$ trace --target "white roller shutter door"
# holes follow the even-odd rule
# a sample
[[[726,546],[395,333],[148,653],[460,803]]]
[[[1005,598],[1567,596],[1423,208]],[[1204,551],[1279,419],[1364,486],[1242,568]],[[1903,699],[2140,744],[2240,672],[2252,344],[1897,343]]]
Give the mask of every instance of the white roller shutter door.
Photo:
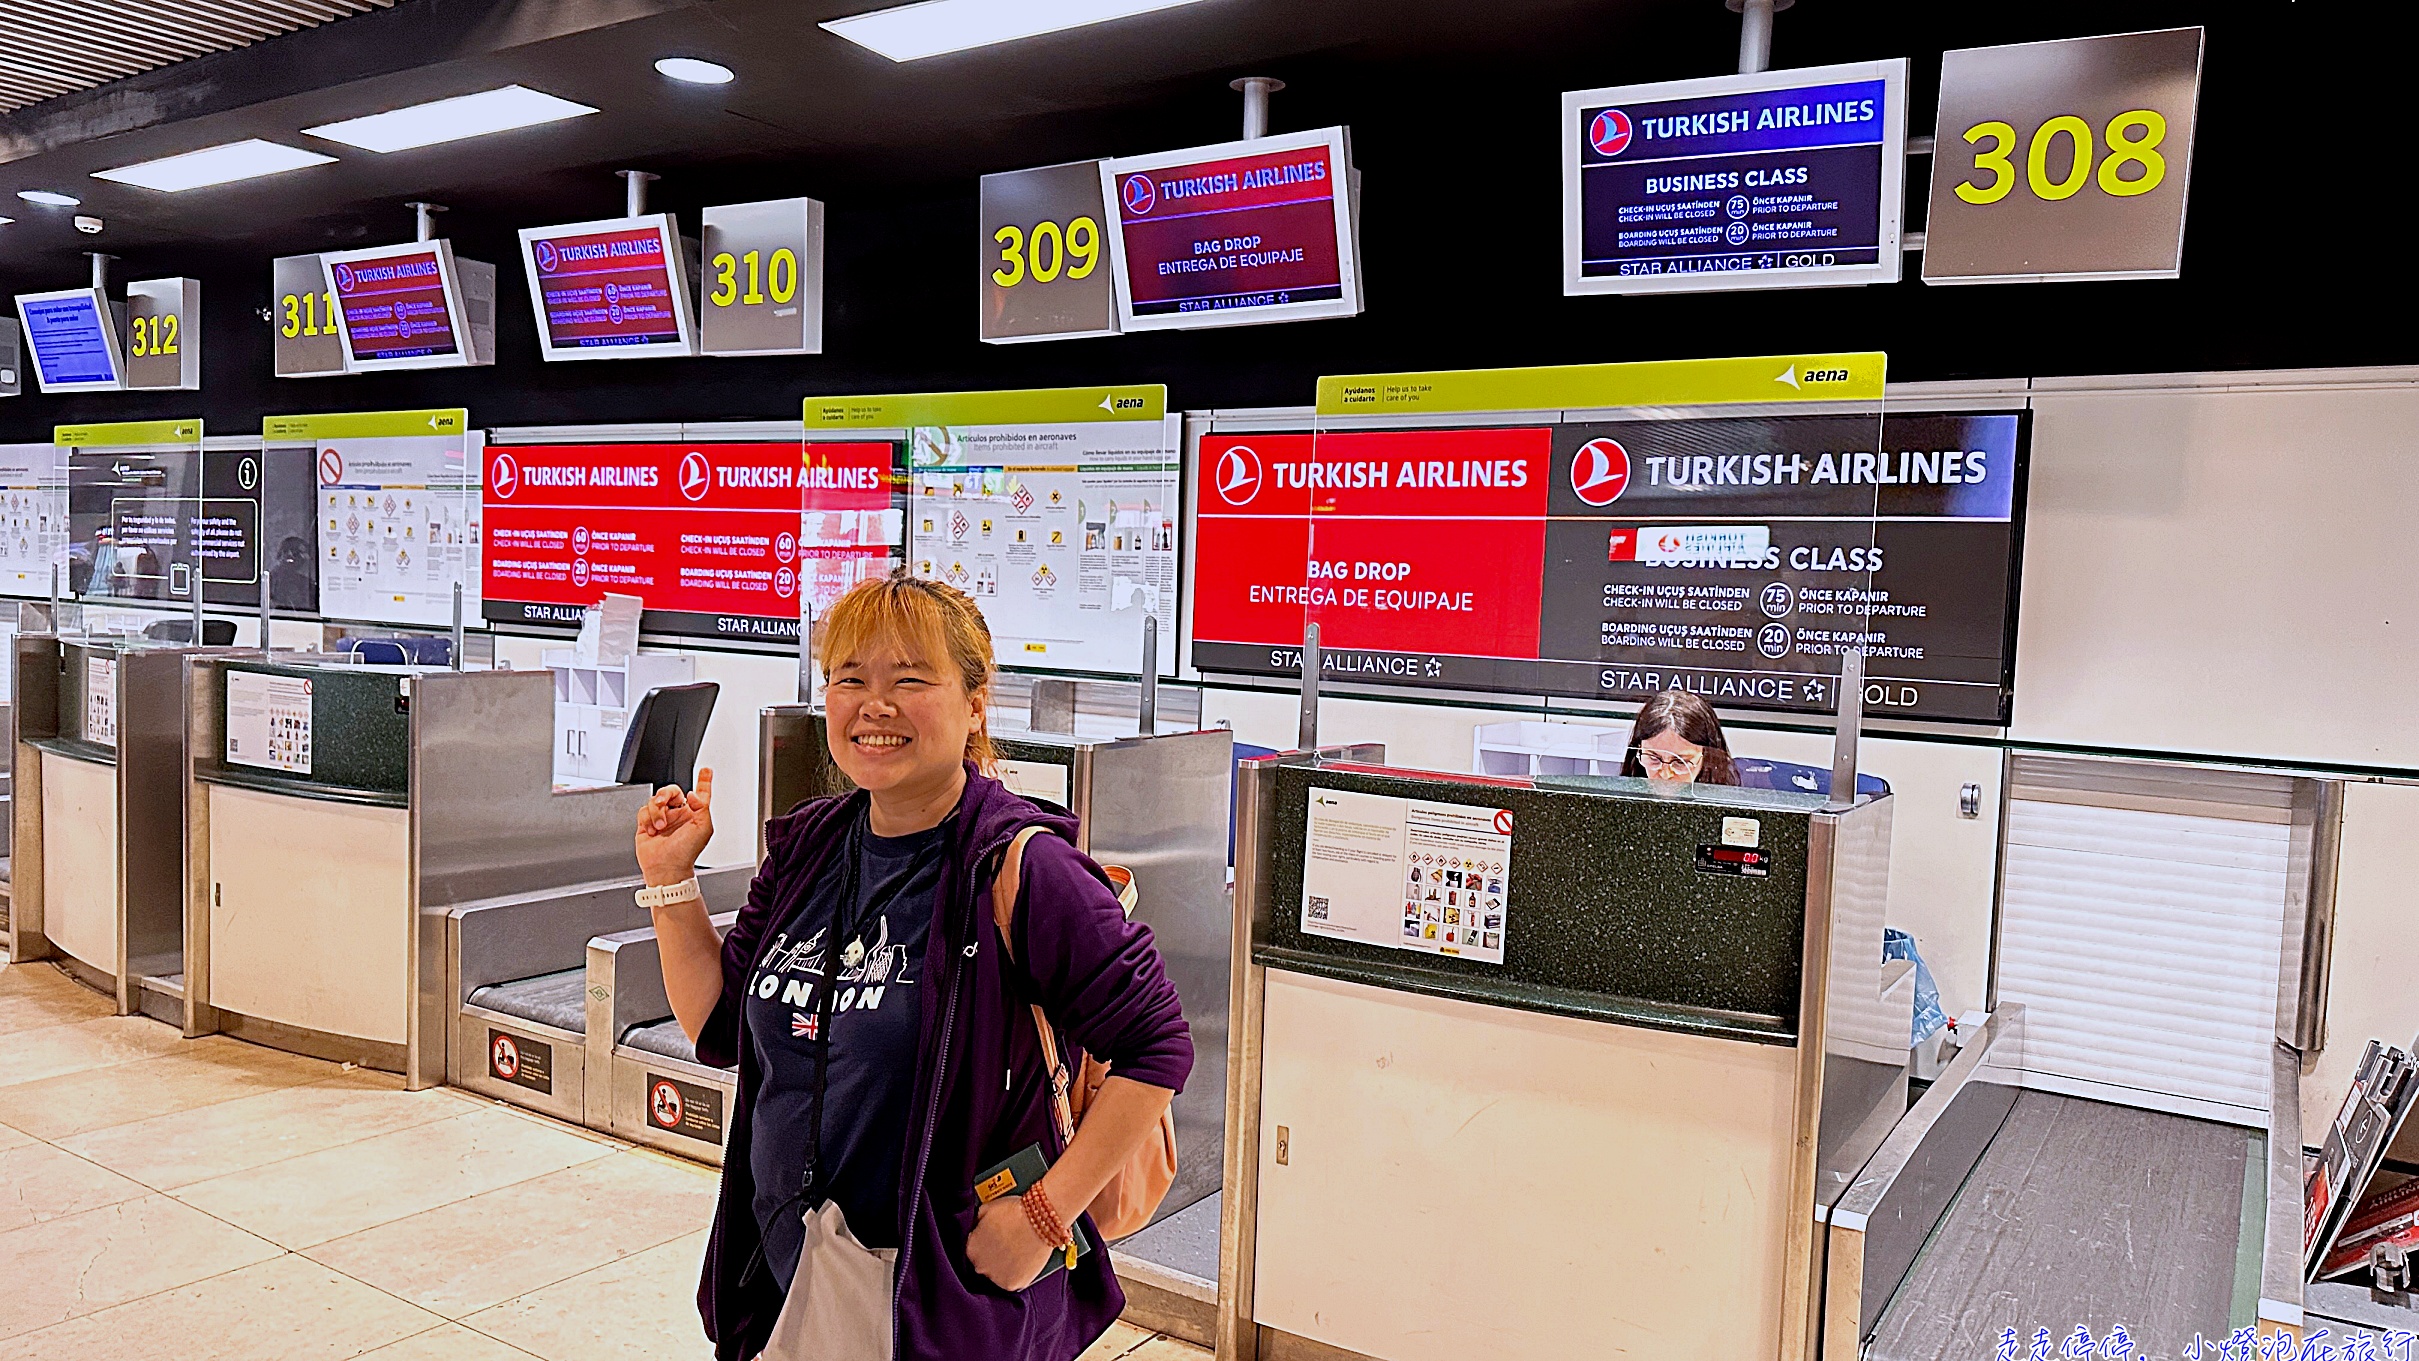
[[[1997,958],[1997,997],[2027,1006],[2025,1067],[2033,1085],[2081,1096],[2256,1126],[2265,1124],[2293,849],[2293,780],[2287,776],[2020,756],[2012,771]]]

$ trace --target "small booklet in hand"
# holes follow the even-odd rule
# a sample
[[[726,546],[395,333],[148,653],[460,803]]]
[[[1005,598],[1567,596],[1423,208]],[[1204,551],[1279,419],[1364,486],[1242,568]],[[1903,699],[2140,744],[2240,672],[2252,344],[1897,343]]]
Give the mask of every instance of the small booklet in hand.
[[[973,1187],[979,1203],[986,1204],[1003,1197],[1021,1196],[1044,1177],[1050,1164],[1037,1142],[981,1173]],[[1071,1268],[1092,1246],[1080,1222],[1068,1220],[1068,1228],[1073,1242],[1063,1253],[1054,1253],[1036,1280],[1044,1279],[1056,1271]]]

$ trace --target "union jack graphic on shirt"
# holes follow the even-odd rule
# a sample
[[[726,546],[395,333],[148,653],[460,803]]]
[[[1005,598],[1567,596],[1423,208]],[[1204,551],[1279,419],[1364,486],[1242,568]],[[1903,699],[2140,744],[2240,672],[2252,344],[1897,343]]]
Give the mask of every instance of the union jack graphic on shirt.
[[[794,1038],[815,1039],[819,1028],[819,1016],[793,1012],[791,1018],[791,1032]]]

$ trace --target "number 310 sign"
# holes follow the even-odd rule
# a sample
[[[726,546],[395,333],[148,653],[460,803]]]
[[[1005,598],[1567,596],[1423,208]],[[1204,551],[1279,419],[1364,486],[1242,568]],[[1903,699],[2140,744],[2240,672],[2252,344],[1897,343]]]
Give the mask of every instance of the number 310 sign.
[[[2052,279],[2175,278],[2179,273],[2204,31],[2194,27],[1946,52],[1944,57],[1923,268],[1926,283],[2013,282]]]
[[[707,207],[702,215],[701,351],[710,355],[820,354],[822,350],[824,209],[820,202],[807,197]]]

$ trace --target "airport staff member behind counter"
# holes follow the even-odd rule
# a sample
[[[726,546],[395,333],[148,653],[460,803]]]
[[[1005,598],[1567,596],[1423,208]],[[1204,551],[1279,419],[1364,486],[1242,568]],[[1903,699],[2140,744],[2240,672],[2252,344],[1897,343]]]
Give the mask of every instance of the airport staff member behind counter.
[[[1698,695],[1668,690],[1651,698],[1636,716],[1620,775],[1660,780],[1736,786],[1741,783],[1721,725],[1712,707]]]
[[[857,791],[810,802],[768,824],[766,860],[727,939],[717,941],[693,882],[694,865],[712,832],[712,772],[701,770],[693,795],[668,787],[639,813],[635,846],[659,934],[667,995],[704,1063],[740,1068],[722,1187],[700,1293],[700,1309],[721,1361],[863,1358],[1072,1361],[1122,1313],[1123,1299],[1103,1250],[1041,1276],[1117,1169],[1144,1147],[1192,1066],[1190,1036],[1147,927],[1130,921],[1096,866],[1074,848],[1075,820],[1026,801],[980,771],[993,759],[984,719],[994,651],[986,624],[965,594],[900,573],[856,587],[829,612],[826,638],[828,747]],[[1106,1060],[1111,1075],[1060,1152],[1030,1003],[1039,1002],[1064,1042]],[[1031,1191],[977,1206],[977,1176],[1035,1143],[1055,1161]],[[1011,959],[1001,950],[990,887],[1008,847],[1025,827],[1044,829],[1022,851]]]

